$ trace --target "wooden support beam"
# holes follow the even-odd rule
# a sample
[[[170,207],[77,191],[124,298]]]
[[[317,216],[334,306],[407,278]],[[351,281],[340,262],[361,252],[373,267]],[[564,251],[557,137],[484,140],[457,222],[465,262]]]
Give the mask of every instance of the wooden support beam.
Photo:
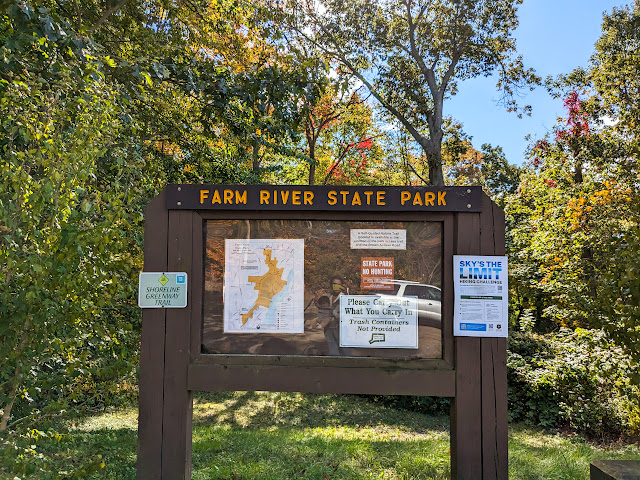
[[[190,326],[192,282],[188,282],[188,300],[186,309],[167,309],[166,320],[166,339],[164,373],[163,441],[162,446],[162,480],[188,480],[191,475],[191,453],[192,395],[187,386],[187,371],[190,360],[191,338]],[[191,278],[193,233],[193,211],[177,211],[171,210],[169,216],[168,269],[172,271],[185,271]]]
[[[163,385],[165,354],[165,309],[144,309],[142,313],[142,326],[140,360],[137,473],[137,480],[156,480],[161,478],[163,423],[162,415],[164,403]],[[144,257],[144,271],[167,271],[168,214],[164,192],[147,205],[145,216]]]

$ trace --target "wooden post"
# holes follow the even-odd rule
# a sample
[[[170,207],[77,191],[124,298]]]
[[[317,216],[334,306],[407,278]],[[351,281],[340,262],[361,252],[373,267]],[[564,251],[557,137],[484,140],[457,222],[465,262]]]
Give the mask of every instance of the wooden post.
[[[183,309],[167,309],[166,318],[166,339],[164,373],[164,391],[162,458],[162,480],[181,480],[190,478],[191,468],[191,452],[192,394],[187,387],[187,372],[190,359],[191,335],[190,328],[191,306],[190,297],[191,283],[189,280],[187,308]],[[179,211],[171,210],[169,214],[168,271],[185,271],[191,278],[193,233],[193,211]]]
[[[482,411],[480,382],[481,374],[481,363],[480,338],[466,337],[454,337],[454,347],[456,378],[456,397],[452,400],[451,423],[451,465],[452,479],[459,480],[482,479],[482,442],[480,441],[482,434],[482,423],[481,415]],[[480,215],[472,213],[456,214],[454,254],[465,255],[480,255],[479,245]]]
[[[499,480],[508,478],[508,429],[506,355],[506,338],[483,338],[455,337],[456,396],[452,402],[451,423],[451,460],[452,478],[459,480],[481,479],[486,480]],[[505,225],[503,212],[493,204],[487,196],[483,194],[483,208],[481,214],[458,214],[456,225],[456,254],[481,255],[505,255]]]
[[[137,475],[137,480],[156,480],[161,478],[163,426],[165,345],[165,309],[144,309],[142,313],[142,326],[140,359]],[[166,208],[165,192],[163,192],[146,207],[145,218],[144,271],[167,271],[168,212]]]

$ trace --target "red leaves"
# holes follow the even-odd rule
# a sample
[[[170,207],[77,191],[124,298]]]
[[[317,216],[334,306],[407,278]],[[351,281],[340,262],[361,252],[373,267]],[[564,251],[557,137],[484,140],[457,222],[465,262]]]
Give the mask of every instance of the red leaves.
[[[564,99],[564,105],[568,110],[568,114],[567,123],[568,129],[561,129],[556,132],[556,140],[566,142],[583,137],[588,136],[590,131],[588,120],[588,114],[583,110],[582,105],[577,92],[573,90],[568,97]]]
[[[367,150],[371,148],[373,144],[373,139],[374,138],[371,137],[363,139],[354,147],[357,149],[363,151],[363,150]]]
[[[351,142],[342,145],[342,150],[338,158],[327,170],[327,179],[333,175],[334,179],[337,180],[349,181],[350,177],[341,166],[342,162],[345,158],[349,151],[354,149],[358,151],[361,160],[358,162],[357,158],[352,158],[349,162],[349,166],[354,167],[352,170],[356,177],[360,177],[368,161],[367,154],[373,145],[373,137],[365,137],[356,142]]]

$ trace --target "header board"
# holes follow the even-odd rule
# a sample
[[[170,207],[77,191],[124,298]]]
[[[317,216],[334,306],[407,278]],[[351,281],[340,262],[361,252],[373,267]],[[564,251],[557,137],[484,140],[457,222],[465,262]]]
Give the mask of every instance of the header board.
[[[166,191],[167,209],[190,210],[219,209],[232,210],[286,210],[309,211],[393,211],[428,212],[480,212],[482,208],[482,191],[480,187],[411,187],[347,186],[317,186],[291,185],[285,186],[263,185],[170,185]]]

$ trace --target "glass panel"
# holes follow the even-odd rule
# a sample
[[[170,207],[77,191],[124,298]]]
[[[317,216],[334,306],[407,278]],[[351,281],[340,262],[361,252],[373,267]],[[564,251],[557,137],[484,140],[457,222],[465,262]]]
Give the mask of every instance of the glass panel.
[[[205,280],[204,293],[203,353],[231,354],[343,356],[401,358],[442,358],[442,335],[440,311],[441,264],[442,260],[442,226],[441,222],[358,222],[302,220],[211,220],[206,222]],[[402,303],[402,297],[419,297],[413,304],[417,305],[417,348],[351,348],[340,347],[340,295],[360,295],[384,299],[388,303]],[[373,230],[373,240],[360,240],[359,248],[352,248],[352,230]],[[380,230],[393,230],[389,234],[401,233],[400,239],[387,244]],[[295,252],[299,252],[303,270],[297,267]],[[300,333],[261,333],[275,330]],[[228,303],[225,323],[225,299]]]

